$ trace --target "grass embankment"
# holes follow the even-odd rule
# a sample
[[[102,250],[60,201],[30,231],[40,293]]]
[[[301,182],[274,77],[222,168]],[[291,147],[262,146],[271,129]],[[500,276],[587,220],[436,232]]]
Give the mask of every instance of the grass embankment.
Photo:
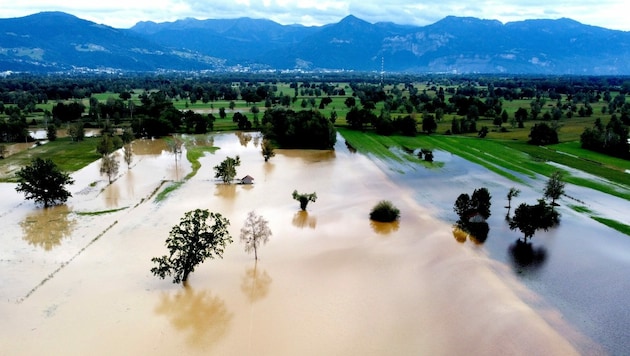
[[[587,214],[594,220],[611,228],[629,236],[630,236],[630,226],[622,223],[615,220],[610,219],[601,217],[596,215],[588,208],[583,206],[577,205],[570,205],[569,207],[575,211],[581,213]]]
[[[78,215],[89,216],[97,216],[112,213],[127,209],[129,207],[121,207],[123,208],[105,210],[92,212],[74,212]]]
[[[160,202],[166,199],[168,195],[179,188],[188,180],[195,176],[201,167],[199,160],[202,157],[208,152],[213,153],[220,148],[216,147],[200,146],[193,145],[186,141],[186,156],[188,160],[192,166],[192,171],[184,177],[182,181],[177,182],[173,182],[161,191],[156,195],[155,202]]]
[[[99,138],[86,138],[82,141],[78,142],[74,142],[69,138],[61,138],[17,153],[0,160],[0,167],[10,167],[4,174],[0,179],[1,182],[16,182],[15,172],[25,166],[31,163],[34,158],[39,157],[43,159],[51,159],[63,172],[73,172],[81,169],[100,158],[100,154],[96,150],[96,146],[98,142]]]
[[[373,154],[378,157],[400,161],[399,157],[389,148],[399,147],[439,149],[453,153],[471,162],[479,164],[488,169],[517,183],[524,183],[515,173],[534,178],[536,174],[547,176],[559,169],[547,162],[554,162],[608,180],[612,185],[598,182],[564,172],[564,180],[569,183],[590,188],[625,199],[630,200],[630,175],[624,172],[630,166],[630,162],[581,149],[577,143],[565,143],[547,147],[533,146],[521,141],[490,140],[459,136],[427,135],[419,135],[414,137],[396,136],[380,136],[370,132],[363,133],[343,128],[338,130],[350,144],[361,152]]]

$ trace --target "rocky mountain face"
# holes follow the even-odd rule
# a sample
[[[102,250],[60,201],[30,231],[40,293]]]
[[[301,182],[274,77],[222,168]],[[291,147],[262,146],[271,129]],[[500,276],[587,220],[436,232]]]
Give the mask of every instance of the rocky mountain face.
[[[569,19],[547,20],[528,20],[503,24],[499,21],[450,16],[428,26],[405,26],[392,23],[369,23],[351,15],[334,24],[315,27],[296,25],[281,25],[272,21],[246,18],[215,20],[185,19],[167,23],[141,22],[130,29],[117,29],[87,21],[62,12],[46,12],[19,18],[0,19],[0,72],[13,71],[43,72],[62,71],[128,71],[149,72],[162,71],[297,70],[338,70],[421,73],[491,73],[569,75],[630,75],[630,33],[585,25]]]

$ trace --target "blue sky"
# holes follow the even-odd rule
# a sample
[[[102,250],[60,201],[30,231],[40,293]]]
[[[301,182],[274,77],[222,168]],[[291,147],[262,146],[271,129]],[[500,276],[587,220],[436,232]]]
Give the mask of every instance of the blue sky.
[[[630,31],[630,21],[625,19],[629,5],[626,0],[584,0],[580,1],[560,0],[513,0],[509,2],[494,0],[467,1],[463,0],[420,1],[398,0],[362,0],[358,1],[320,0],[129,0],[108,0],[104,1],[74,0],[55,1],[45,0],[0,0],[0,16],[4,18],[23,16],[43,11],[63,11],[88,20],[118,28],[128,28],[140,21],[166,22],[190,17],[199,19],[248,17],[255,18],[267,18],[282,24],[320,25],[337,22],[344,17],[351,14],[372,23],[384,21],[423,26],[433,23],[449,15],[473,17],[498,20],[504,22],[543,18],[552,19],[567,17],[586,24],[620,30]]]

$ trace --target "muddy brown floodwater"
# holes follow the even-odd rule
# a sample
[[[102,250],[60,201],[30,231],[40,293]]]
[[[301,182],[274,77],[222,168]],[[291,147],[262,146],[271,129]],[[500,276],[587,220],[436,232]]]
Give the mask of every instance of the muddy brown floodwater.
[[[422,205],[415,190],[398,183],[368,157],[349,152],[340,138],[335,151],[281,150],[265,164],[256,140],[220,133],[199,144],[214,144],[221,149],[202,158],[199,173],[157,204],[153,192],[191,172],[189,162],[174,159],[162,141],[137,141],[131,170],[122,163],[120,176],[109,187],[95,163],[74,174],[73,196],[66,205],[45,210],[21,199],[11,184],[1,184],[0,221],[2,225],[0,257],[0,354],[15,355],[74,354],[332,355],[504,354],[569,355],[599,348],[563,318],[559,312],[510,272],[510,266],[492,258],[484,248],[470,248],[454,240],[451,223],[435,217],[442,213],[430,204]],[[186,288],[151,275],[151,258],[167,253],[163,242],[184,213],[200,207],[227,216],[234,242],[227,248],[223,259],[206,261],[192,273]],[[273,233],[268,244],[259,248],[259,262],[245,252],[238,233],[251,209],[268,220]],[[254,185],[221,185],[213,177],[213,167],[227,156],[241,155],[238,176],[254,176]],[[371,208],[382,199],[391,200],[402,212],[397,224],[374,224],[367,218]],[[319,199],[302,212],[291,196],[292,191],[316,192]],[[112,211],[97,215],[85,213]]]

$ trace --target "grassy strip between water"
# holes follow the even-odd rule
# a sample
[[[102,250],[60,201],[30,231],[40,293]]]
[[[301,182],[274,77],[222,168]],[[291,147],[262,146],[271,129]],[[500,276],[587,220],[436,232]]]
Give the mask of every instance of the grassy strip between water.
[[[352,146],[362,153],[369,153],[383,159],[402,160],[389,148],[393,146],[412,148],[440,149],[457,155],[471,162],[481,165],[491,171],[518,183],[524,183],[513,173],[518,173],[534,178],[536,173],[548,177],[559,168],[546,163],[550,161],[611,181],[612,185],[581,177],[573,176],[565,171],[564,180],[569,183],[589,188],[624,199],[630,200],[630,175],[624,171],[630,166],[630,162],[581,149],[577,143],[569,143],[545,147],[530,145],[521,141],[508,141],[481,139],[470,137],[434,135],[419,135],[414,137],[398,136],[380,136],[370,132],[359,132],[340,127],[339,131]]]
[[[184,177],[182,181],[177,182],[173,182],[161,191],[156,195],[155,202],[160,202],[166,199],[168,195],[179,188],[188,180],[195,176],[198,171],[201,167],[199,160],[202,157],[208,152],[213,153],[220,148],[214,147],[187,145],[186,148],[187,149],[186,156],[192,167],[192,171]]]
[[[630,236],[630,226],[622,223],[615,220],[605,218],[596,216],[591,216],[591,218],[605,225],[626,235]]]
[[[414,137],[402,136],[382,136],[369,132],[360,132],[340,127],[339,131],[349,144],[360,152],[372,154],[381,159],[390,159],[398,162],[402,161],[401,157],[396,155],[390,148],[395,147],[414,149],[422,148],[434,150],[439,149],[455,154],[467,160],[480,165],[515,182],[524,183],[521,179],[511,173],[508,169],[531,176],[533,171],[522,169],[515,161],[514,156],[521,156],[517,160],[522,160],[525,155],[512,149],[505,153],[501,153],[501,157],[491,153],[501,146],[491,141],[482,141],[490,144],[483,150],[470,144],[482,140],[477,140],[464,137],[419,135]]]
[[[615,220],[610,219],[597,216],[592,214],[592,212],[589,208],[579,205],[569,205],[570,208],[577,212],[589,214],[590,218],[613,229],[618,231],[626,235],[630,236],[630,226]]]
[[[106,210],[101,211],[89,212],[76,212],[77,215],[88,216],[95,216],[107,214],[116,212],[127,209],[129,207],[122,207],[122,208]]]

